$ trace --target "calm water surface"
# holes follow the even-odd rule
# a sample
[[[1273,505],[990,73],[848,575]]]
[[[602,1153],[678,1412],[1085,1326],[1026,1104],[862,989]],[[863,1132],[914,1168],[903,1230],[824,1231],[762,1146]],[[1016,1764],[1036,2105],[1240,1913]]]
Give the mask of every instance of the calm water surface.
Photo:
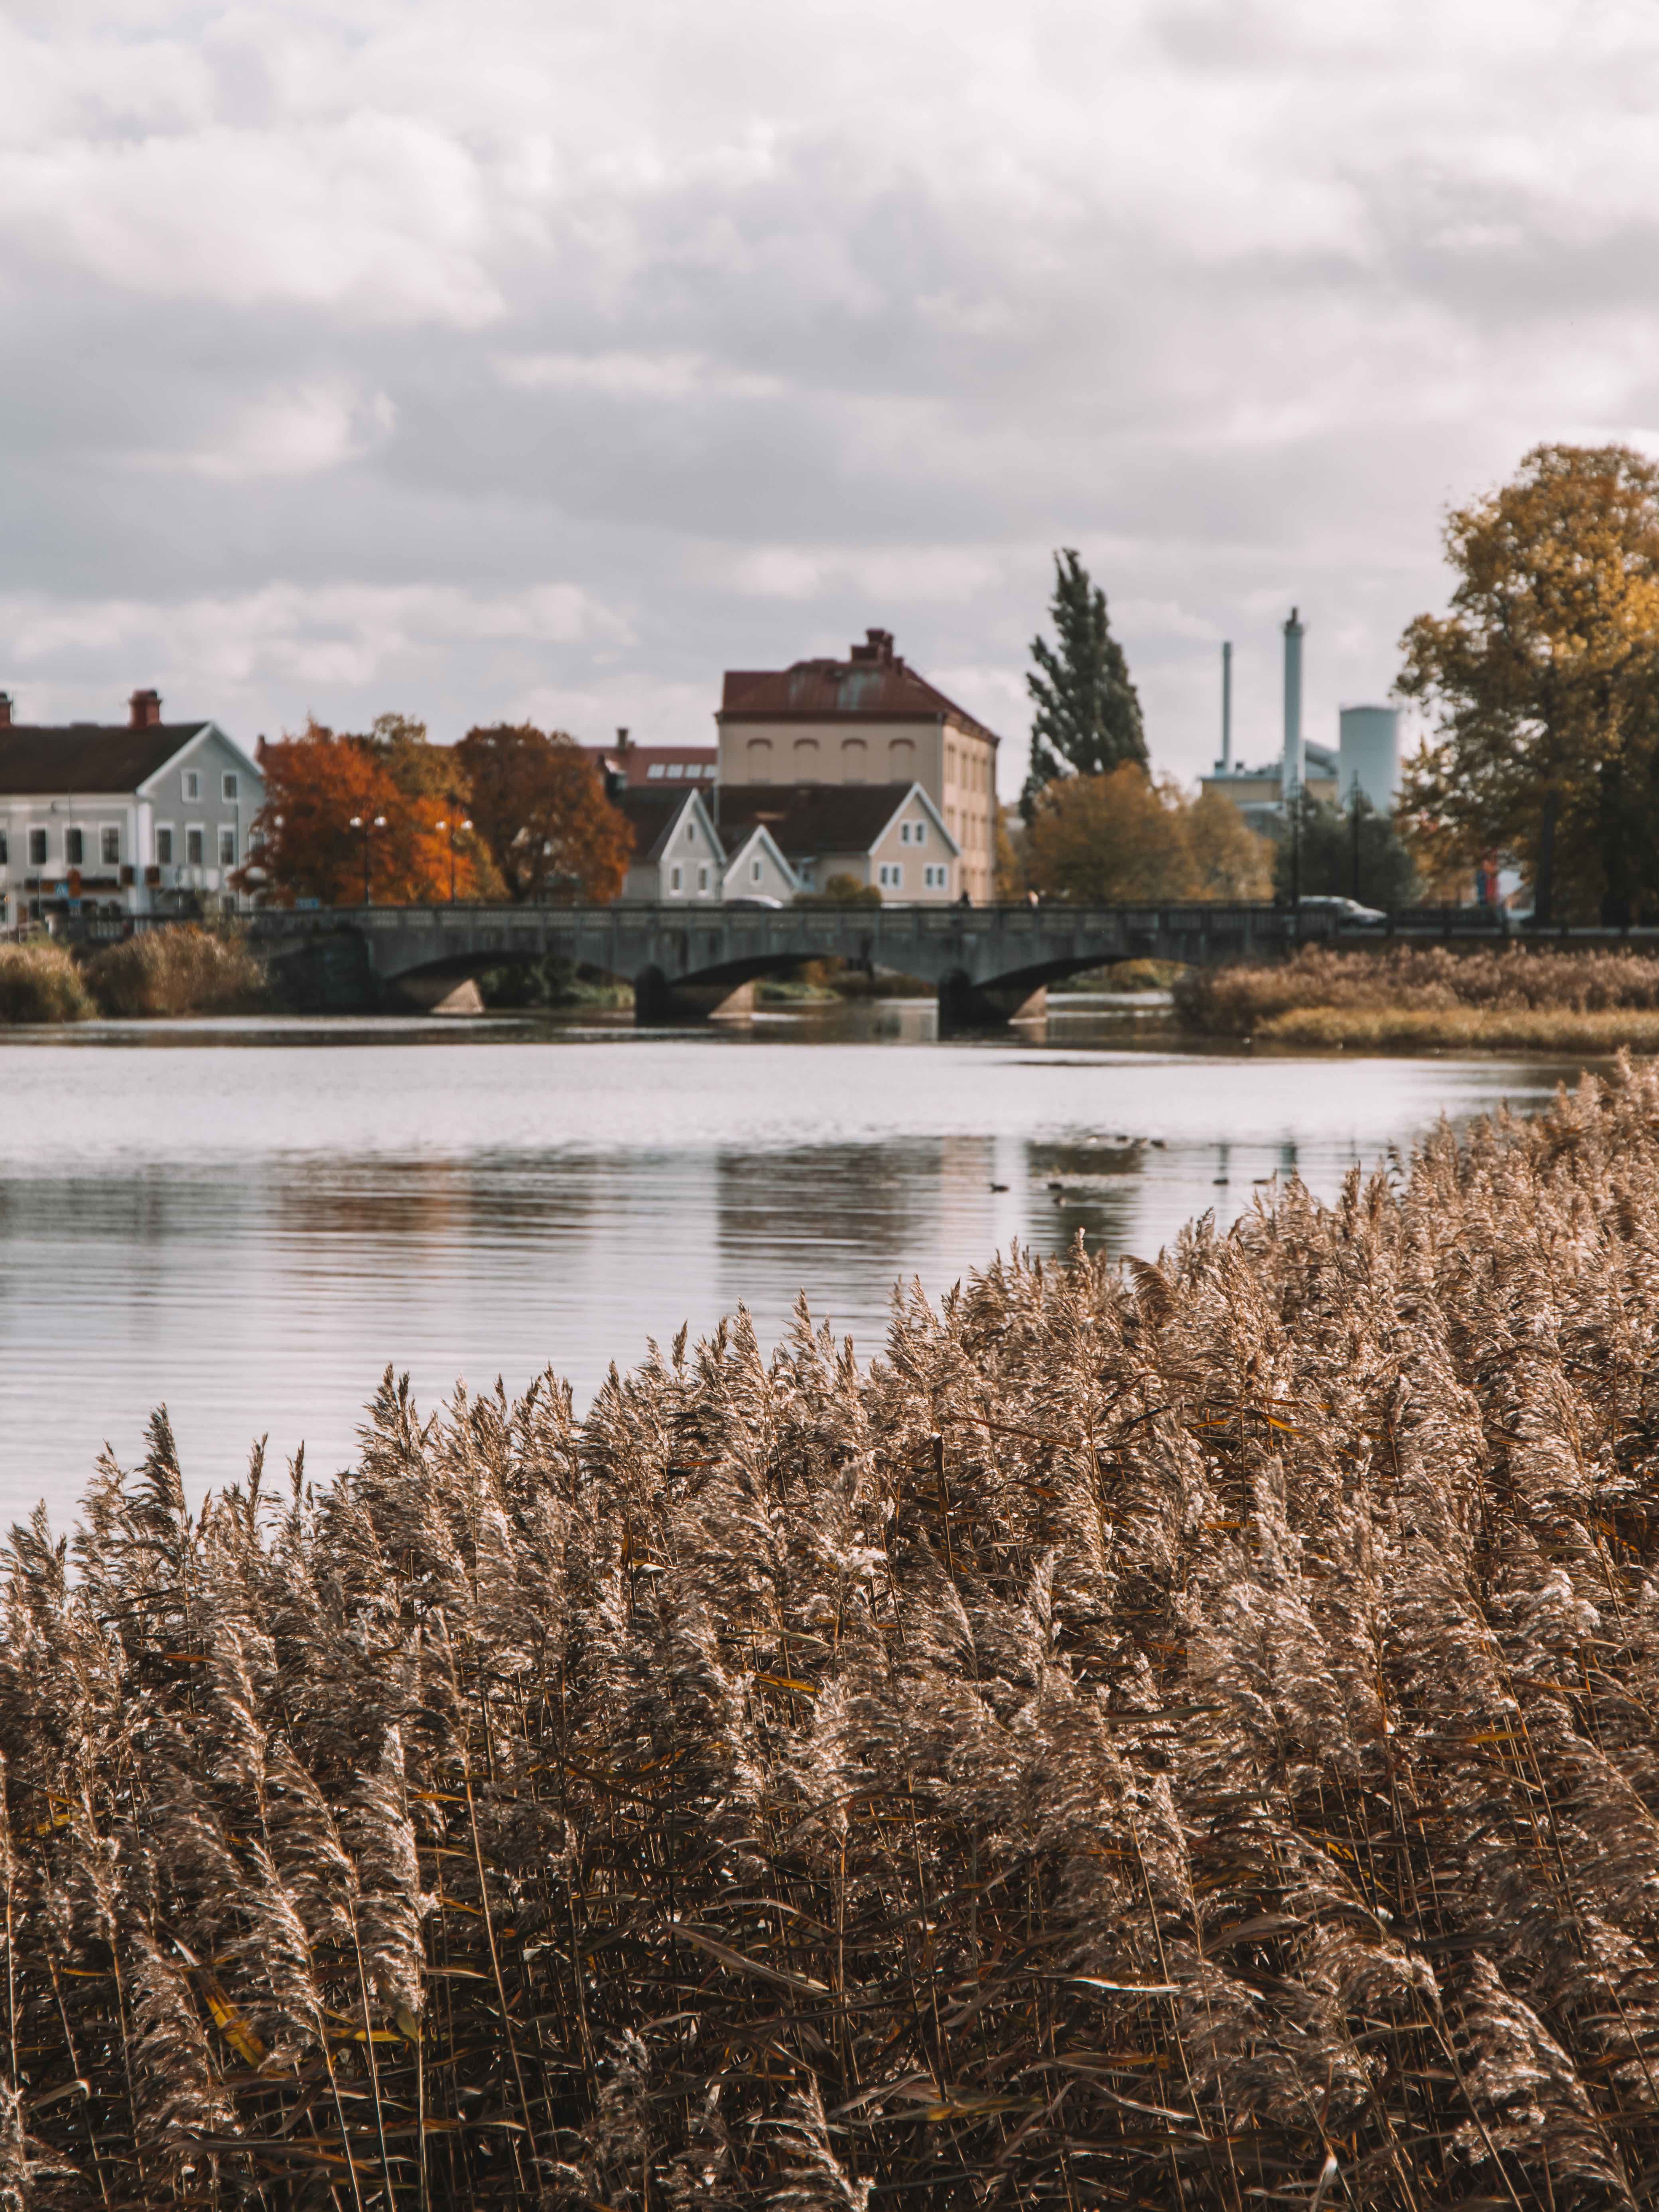
[[[13,1034],[0,1049],[0,1526],[41,1498],[65,1518],[106,1441],[125,1463],[137,1457],[149,1407],[167,1401],[193,1492],[240,1477],[254,1436],[326,1473],[349,1458],[362,1406],[390,1360],[430,1406],[456,1382],[518,1390],[550,1363],[586,1401],[613,1359],[625,1366],[689,1320],[695,1334],[744,1302],[769,1344],[785,1327],[798,1290],[866,1355],[878,1348],[895,1280],[914,1275],[935,1295],[1014,1240],[1057,1253],[1081,1231],[1093,1248],[1152,1255],[1197,1212],[1234,1218],[1268,1179],[1291,1170],[1329,1196],[1350,1164],[1407,1146],[1441,1115],[1539,1103],[1571,1069],[1502,1062],[1257,1060],[1091,1048],[1088,1024],[1057,1018],[1020,1042],[936,1042],[930,1006],[917,1003],[693,1035],[445,1024],[190,1024]]]

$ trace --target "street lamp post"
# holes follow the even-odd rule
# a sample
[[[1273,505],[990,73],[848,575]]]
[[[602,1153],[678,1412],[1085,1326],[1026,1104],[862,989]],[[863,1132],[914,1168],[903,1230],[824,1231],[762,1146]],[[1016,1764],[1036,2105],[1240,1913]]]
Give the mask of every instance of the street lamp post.
[[[469,832],[474,826],[470,817],[457,821],[447,818],[440,821],[437,825],[440,830],[447,832],[448,840],[450,872],[449,902],[453,907],[456,902],[457,850],[457,832]]]
[[[354,814],[349,820],[349,827],[362,833],[363,840],[363,902],[366,907],[372,903],[371,890],[371,837],[374,830],[386,829],[388,821],[383,814],[371,817]]]

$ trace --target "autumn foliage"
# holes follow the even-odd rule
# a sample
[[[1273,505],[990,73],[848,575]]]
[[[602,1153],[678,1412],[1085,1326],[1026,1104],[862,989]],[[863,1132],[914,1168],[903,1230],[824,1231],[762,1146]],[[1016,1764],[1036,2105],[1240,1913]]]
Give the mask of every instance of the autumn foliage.
[[[311,898],[330,907],[364,902],[366,843],[368,896],[376,903],[410,903],[446,900],[452,895],[451,824],[465,818],[465,792],[444,788],[456,780],[442,749],[427,745],[421,726],[388,715],[368,736],[335,732],[313,720],[302,733],[260,747],[268,799],[258,819],[255,866],[263,868],[271,893],[283,904]],[[460,899],[490,895],[497,887],[476,836],[459,829],[455,834],[453,889]]]
[[[507,890],[514,901],[562,896],[608,903],[622,889],[632,843],[631,827],[607,799],[598,771],[572,738],[560,732],[549,735],[526,725],[474,727],[455,748],[455,758],[469,789],[472,818]]]

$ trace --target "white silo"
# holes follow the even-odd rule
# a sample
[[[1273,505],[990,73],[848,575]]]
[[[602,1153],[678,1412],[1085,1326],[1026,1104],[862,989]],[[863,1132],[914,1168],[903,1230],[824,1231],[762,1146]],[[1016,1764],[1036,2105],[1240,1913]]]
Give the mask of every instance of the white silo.
[[[1342,708],[1340,714],[1339,793],[1341,804],[1349,804],[1356,783],[1377,813],[1391,815],[1398,798],[1400,784],[1399,708],[1385,706],[1363,705]]]

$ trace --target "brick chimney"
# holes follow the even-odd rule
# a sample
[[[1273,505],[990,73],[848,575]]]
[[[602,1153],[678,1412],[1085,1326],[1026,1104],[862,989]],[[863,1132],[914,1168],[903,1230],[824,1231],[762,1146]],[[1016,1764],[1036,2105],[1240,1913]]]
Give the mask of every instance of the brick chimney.
[[[134,690],[130,698],[130,726],[136,729],[155,726],[161,723],[161,702],[159,693],[152,688]]]
[[[12,702],[10,695],[0,690],[0,728],[9,728],[12,725]]]
[[[617,726],[617,747],[619,751],[627,751],[630,744],[629,729],[626,726]]]
[[[855,663],[890,665],[894,660],[892,633],[878,628],[868,628],[866,634],[866,641],[863,645],[854,644],[850,648],[849,659]]]

